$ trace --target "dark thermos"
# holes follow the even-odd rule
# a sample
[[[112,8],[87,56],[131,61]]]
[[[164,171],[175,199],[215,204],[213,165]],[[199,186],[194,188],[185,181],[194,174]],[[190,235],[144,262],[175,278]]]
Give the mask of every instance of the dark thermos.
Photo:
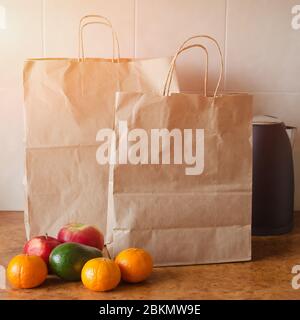
[[[294,177],[292,148],[285,124],[279,120],[275,118],[267,116],[260,116],[253,119],[253,188],[252,211],[252,235],[275,235],[290,232],[293,226],[294,185]]]

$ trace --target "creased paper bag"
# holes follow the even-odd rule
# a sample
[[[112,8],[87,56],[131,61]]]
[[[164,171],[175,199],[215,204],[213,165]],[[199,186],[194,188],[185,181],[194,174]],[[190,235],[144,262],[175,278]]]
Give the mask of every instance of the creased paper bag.
[[[117,93],[115,125],[117,159],[121,151],[120,142],[127,139],[128,157],[138,141],[127,137],[136,130],[144,129],[145,135],[140,134],[139,140],[147,136],[148,150],[148,157],[138,164],[121,164],[117,161],[113,168],[113,183],[110,195],[108,233],[110,234],[108,247],[110,254],[114,257],[122,250],[129,247],[140,247],[149,251],[153,257],[155,265],[181,265],[251,260],[251,209],[252,175],[252,97],[247,94],[217,94],[223,71],[222,61],[218,84],[213,96],[197,94],[174,93],[169,95],[172,73],[177,56],[183,51],[200,45],[186,45],[191,39],[204,38],[214,39],[207,36],[197,36],[187,40],[180,48],[173,60],[163,95],[155,93]],[[171,150],[169,154],[173,162],[162,164],[163,153],[168,156],[168,143],[160,144],[160,164],[154,163],[151,158],[153,130],[167,130],[175,135],[170,140]],[[192,150],[192,155],[196,155],[196,147],[199,142],[198,164],[178,159],[176,164],[174,158],[175,150],[182,142],[182,154]],[[186,130],[193,130],[193,141],[185,134]],[[121,130],[125,123],[128,128],[127,132]],[[199,136],[197,141],[195,136],[198,129]],[[217,46],[222,59],[220,47],[214,42]],[[182,138],[175,139],[176,134]]]
[[[161,86],[168,70],[171,59],[166,58],[148,59],[128,59],[120,58],[118,41],[110,22],[105,18],[98,16],[85,16],[80,23],[80,51],[79,58],[71,59],[33,59],[26,61],[24,69],[24,89],[26,128],[26,200],[25,221],[27,237],[47,233],[53,235],[65,224],[71,222],[78,222],[97,225],[104,233],[106,229],[107,208],[108,166],[100,166],[96,160],[96,152],[99,144],[96,140],[97,132],[103,128],[113,128],[114,120],[115,91],[142,91],[157,92],[162,90]],[[113,59],[91,58],[84,58],[82,31],[86,25],[98,23],[111,27],[113,38]],[[117,58],[114,52],[118,52]]]

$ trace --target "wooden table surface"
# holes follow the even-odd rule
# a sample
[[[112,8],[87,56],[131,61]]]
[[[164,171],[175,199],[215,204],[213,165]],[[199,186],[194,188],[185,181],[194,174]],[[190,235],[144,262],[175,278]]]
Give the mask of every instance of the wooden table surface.
[[[153,274],[146,282],[136,285],[122,284],[113,291],[103,293],[93,292],[84,288],[81,282],[66,283],[54,276],[48,278],[43,285],[37,288],[29,290],[20,290],[12,289],[0,290],[0,300],[7,299],[117,299],[300,299],[300,290],[292,289],[291,282],[293,275],[291,271],[293,266],[300,263],[300,213],[296,213],[296,225],[293,232],[287,235],[272,237],[253,237],[253,261],[249,262],[224,264],[173,267],[155,268]],[[19,212],[0,212],[0,263],[6,267],[10,259],[15,255],[21,252],[25,239],[23,223],[23,214]]]

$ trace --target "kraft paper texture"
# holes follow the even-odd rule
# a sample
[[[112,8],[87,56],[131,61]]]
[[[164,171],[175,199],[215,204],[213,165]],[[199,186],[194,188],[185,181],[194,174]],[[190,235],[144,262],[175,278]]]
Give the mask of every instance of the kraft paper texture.
[[[24,84],[26,143],[26,172],[25,187],[26,199],[25,222],[27,238],[46,233],[55,236],[60,228],[65,224],[71,222],[78,222],[95,225],[105,233],[106,228],[108,183],[109,166],[100,166],[96,161],[96,152],[98,145],[96,141],[96,133],[103,128],[113,128],[114,122],[115,91],[124,91],[161,92],[163,83],[166,77],[171,59],[165,58],[136,60],[132,59],[121,59],[119,63],[114,62],[110,59],[89,59],[80,60],[76,59],[34,59],[26,61],[24,71]],[[177,86],[175,79],[173,89],[176,90]]]
[[[144,128],[150,137],[150,130],[155,128],[204,129],[204,172],[200,175],[185,175],[186,164],[166,165],[148,165],[117,164],[112,167],[112,175],[110,187],[108,225],[109,252],[113,258],[122,250],[129,247],[142,247],[150,252],[157,266],[243,261],[251,260],[251,215],[252,181],[252,96],[245,94],[228,94],[218,95],[215,99],[198,94],[175,93],[170,96],[164,96],[153,93],[128,93],[118,92],[116,100],[115,126],[118,140],[118,121],[127,121],[129,131],[136,128]]]

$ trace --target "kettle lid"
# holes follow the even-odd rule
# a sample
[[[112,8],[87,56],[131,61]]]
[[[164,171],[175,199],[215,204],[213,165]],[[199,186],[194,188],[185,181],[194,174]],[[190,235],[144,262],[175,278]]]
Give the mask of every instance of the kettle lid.
[[[258,116],[254,116],[252,122],[253,125],[271,125],[276,124],[283,123],[283,121],[276,117],[268,115],[256,115]]]

